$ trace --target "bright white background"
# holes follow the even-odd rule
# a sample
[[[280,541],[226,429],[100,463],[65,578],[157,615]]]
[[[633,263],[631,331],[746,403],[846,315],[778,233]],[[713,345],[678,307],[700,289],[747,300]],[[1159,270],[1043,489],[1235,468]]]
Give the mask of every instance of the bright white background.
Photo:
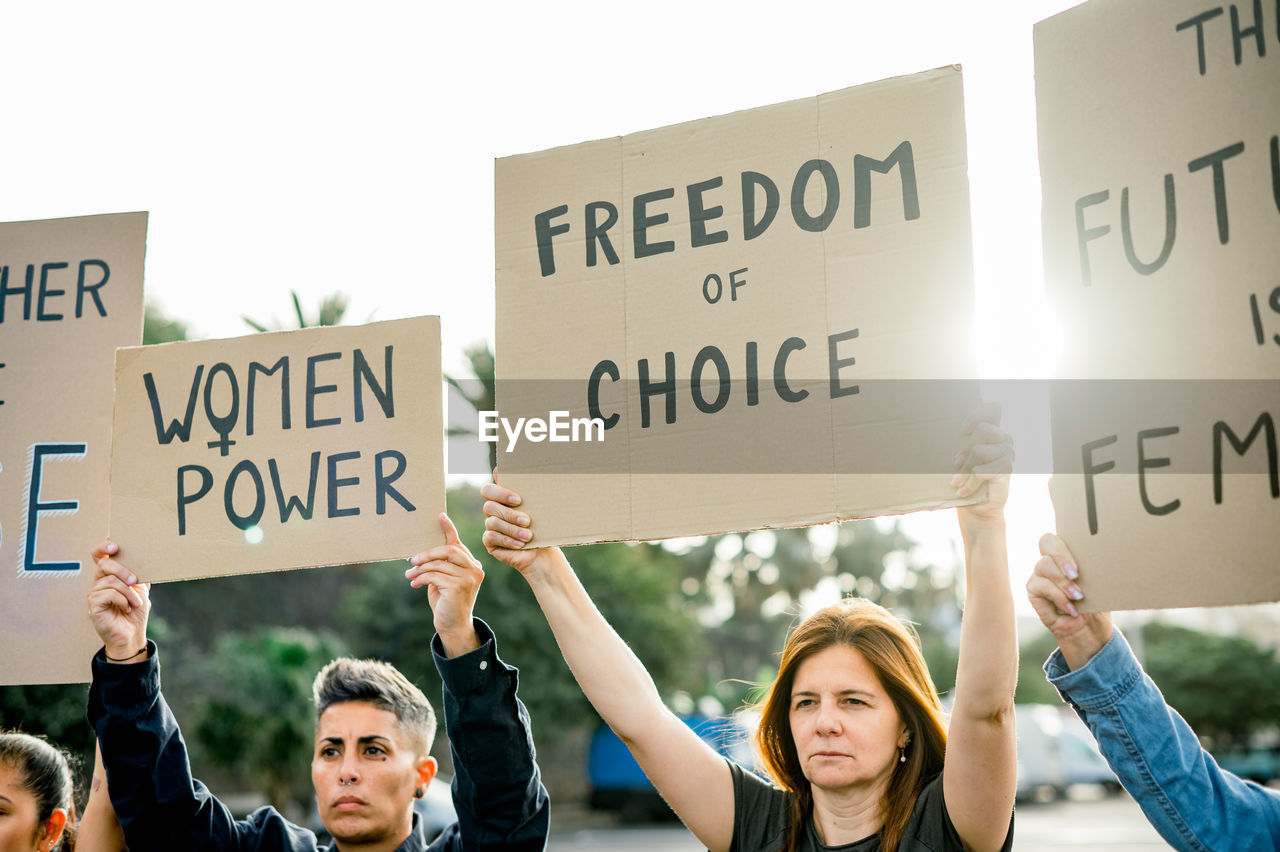
[[[985,377],[1042,377],[1053,370],[1057,333],[1041,284],[1032,40],[1032,23],[1074,5],[1074,0],[902,0],[898,2],[785,2],[307,3],[258,2],[8,3],[0,14],[3,121],[0,221],[150,210],[146,273],[147,298],[205,337],[247,334],[241,315],[290,323],[289,290],[297,290],[309,310],[335,290],[352,295],[348,322],[435,313],[441,316],[445,370],[462,372],[461,347],[493,334],[493,158],[641,130],[796,98],[954,63],[964,65],[976,279],[975,351]],[[1012,569],[1017,590],[1036,558],[1036,538],[1053,524],[1041,467],[1018,479],[1009,507]],[[949,551],[954,542],[952,513],[933,513],[908,521],[929,548]]]

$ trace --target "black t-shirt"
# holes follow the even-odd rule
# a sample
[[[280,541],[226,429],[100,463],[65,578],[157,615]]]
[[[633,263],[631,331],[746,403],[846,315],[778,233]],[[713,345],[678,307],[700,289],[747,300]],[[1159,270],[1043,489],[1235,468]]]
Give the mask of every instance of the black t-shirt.
[[[791,831],[788,805],[791,794],[777,788],[735,764],[730,763],[735,795],[734,831],[731,852],[778,852],[783,849]],[[898,852],[963,852],[963,846],[947,812],[943,799],[942,780],[940,775],[925,785],[912,810]],[[881,845],[879,833],[848,844],[829,846],[820,843],[810,820],[806,819],[800,849],[804,852],[879,852]],[[1013,822],[1011,814],[1009,829],[1002,850],[1012,850]]]

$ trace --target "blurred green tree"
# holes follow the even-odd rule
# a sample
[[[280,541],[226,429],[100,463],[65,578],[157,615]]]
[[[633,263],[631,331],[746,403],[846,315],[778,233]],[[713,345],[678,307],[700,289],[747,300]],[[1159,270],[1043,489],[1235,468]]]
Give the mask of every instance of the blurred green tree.
[[[77,758],[86,777],[92,766],[94,734],[85,719],[88,690],[87,684],[48,684],[0,687],[0,730],[16,729],[34,735],[42,735]]]
[[[1218,748],[1244,740],[1252,732],[1276,726],[1280,719],[1280,661],[1273,650],[1265,649],[1242,637],[1212,635],[1175,625],[1153,621],[1142,626],[1145,667],[1168,701],[1187,721],[1199,736],[1208,738]]]
[[[311,761],[314,738],[314,708],[310,695],[315,674],[330,660],[347,652],[344,643],[329,634],[286,628],[266,628],[247,633],[224,633],[217,638],[212,655],[198,659],[181,681],[200,684],[198,696],[185,694],[181,709],[191,747],[193,766],[209,766],[243,780],[260,791],[294,822],[305,822],[314,794],[306,768]],[[182,695],[186,690],[165,689],[167,694]]]
[[[700,683],[698,664],[703,657],[699,627],[681,606],[678,557],[657,545],[602,544],[575,547],[569,552],[575,568],[600,609],[649,669],[661,693],[668,696]],[[475,610],[493,629],[503,658],[520,669],[520,694],[529,709],[540,745],[554,743],[571,730],[591,723],[595,716],[565,664],[548,625],[525,581],[514,571],[490,558],[480,542],[483,531],[482,500],[475,486],[449,489],[449,512],[463,540],[487,571]],[[402,573],[407,564],[400,562],[371,571],[343,602],[340,620],[357,654],[390,660],[431,697],[439,695],[439,681],[431,657],[429,644],[434,632],[425,590],[410,589]]]
[[[487,341],[481,340],[465,348],[463,353],[471,373],[469,377],[455,377],[445,372],[444,377],[447,384],[477,412],[497,410],[496,391],[495,357]],[[448,437],[477,435],[473,429],[451,426],[445,430]],[[488,445],[489,471],[497,468],[497,442]]]
[[[189,335],[189,328],[186,322],[169,316],[154,303],[148,302],[144,308],[143,336],[142,343],[148,345],[188,340]]]
[[[916,555],[916,543],[897,525],[868,520],[847,522],[821,532],[813,529],[786,529],[710,536],[695,543],[681,555],[681,587],[704,627],[710,649],[706,688],[730,708],[742,704],[755,687],[771,680],[788,633],[802,609],[811,609],[815,590],[830,601],[853,593],[881,604],[914,624],[921,638],[924,655],[940,692],[953,686],[958,639],[959,613],[954,569],[922,562]]]
[[[316,312],[310,316],[304,311],[297,291],[289,290],[296,324],[293,328],[300,329],[340,325],[345,317],[349,303],[349,298],[345,293],[336,292],[322,298]],[[264,323],[242,314],[242,320],[255,331],[262,332],[286,330],[290,328],[273,319],[270,323]]]
[[[1062,705],[1062,700],[1057,691],[1046,679],[1043,669],[1044,662],[1057,647],[1057,643],[1047,630],[1039,630],[1033,637],[1021,644],[1019,658],[1019,671],[1015,697],[1017,703],[1039,703],[1055,705]]]

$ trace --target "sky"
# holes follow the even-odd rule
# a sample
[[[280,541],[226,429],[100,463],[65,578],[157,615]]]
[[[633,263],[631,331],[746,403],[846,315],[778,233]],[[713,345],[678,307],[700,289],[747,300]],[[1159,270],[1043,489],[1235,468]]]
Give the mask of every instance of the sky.
[[[203,337],[248,334],[242,315],[290,324],[290,290],[310,309],[337,290],[350,294],[349,322],[426,314],[440,315],[445,371],[462,371],[462,347],[494,336],[493,159],[761,106],[951,64],[963,65],[975,266],[974,352],[985,378],[1032,378],[1052,375],[1058,332],[1042,286],[1031,25],[1073,5],[1072,0],[1026,0],[778,3],[657,1],[644,4],[592,3],[226,2],[10,3],[0,13],[5,42],[0,58],[6,118],[0,222],[140,210],[150,211],[145,283],[147,299]],[[1017,477],[1008,510],[1015,599],[1026,610],[1021,585],[1036,558],[1036,540],[1053,522],[1042,470]],[[909,519],[908,527],[941,554],[954,547],[954,520],[935,513]]]

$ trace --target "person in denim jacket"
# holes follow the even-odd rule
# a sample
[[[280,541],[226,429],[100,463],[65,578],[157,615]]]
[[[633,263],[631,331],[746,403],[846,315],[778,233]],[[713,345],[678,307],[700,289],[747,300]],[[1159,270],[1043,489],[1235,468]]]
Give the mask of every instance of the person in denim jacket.
[[[1219,767],[1199,743],[1196,734],[1177,712],[1168,706],[1154,682],[1145,674],[1121,633],[1114,628],[1109,612],[1080,613],[1076,605],[1084,596],[1074,581],[1080,576],[1073,557],[1061,538],[1048,533],[1040,541],[1041,556],[1027,584],[1029,600],[1060,646],[1044,663],[1045,675],[1091,730],[1107,762],[1161,836],[1177,850],[1280,850],[1280,792],[1246,781]]]

